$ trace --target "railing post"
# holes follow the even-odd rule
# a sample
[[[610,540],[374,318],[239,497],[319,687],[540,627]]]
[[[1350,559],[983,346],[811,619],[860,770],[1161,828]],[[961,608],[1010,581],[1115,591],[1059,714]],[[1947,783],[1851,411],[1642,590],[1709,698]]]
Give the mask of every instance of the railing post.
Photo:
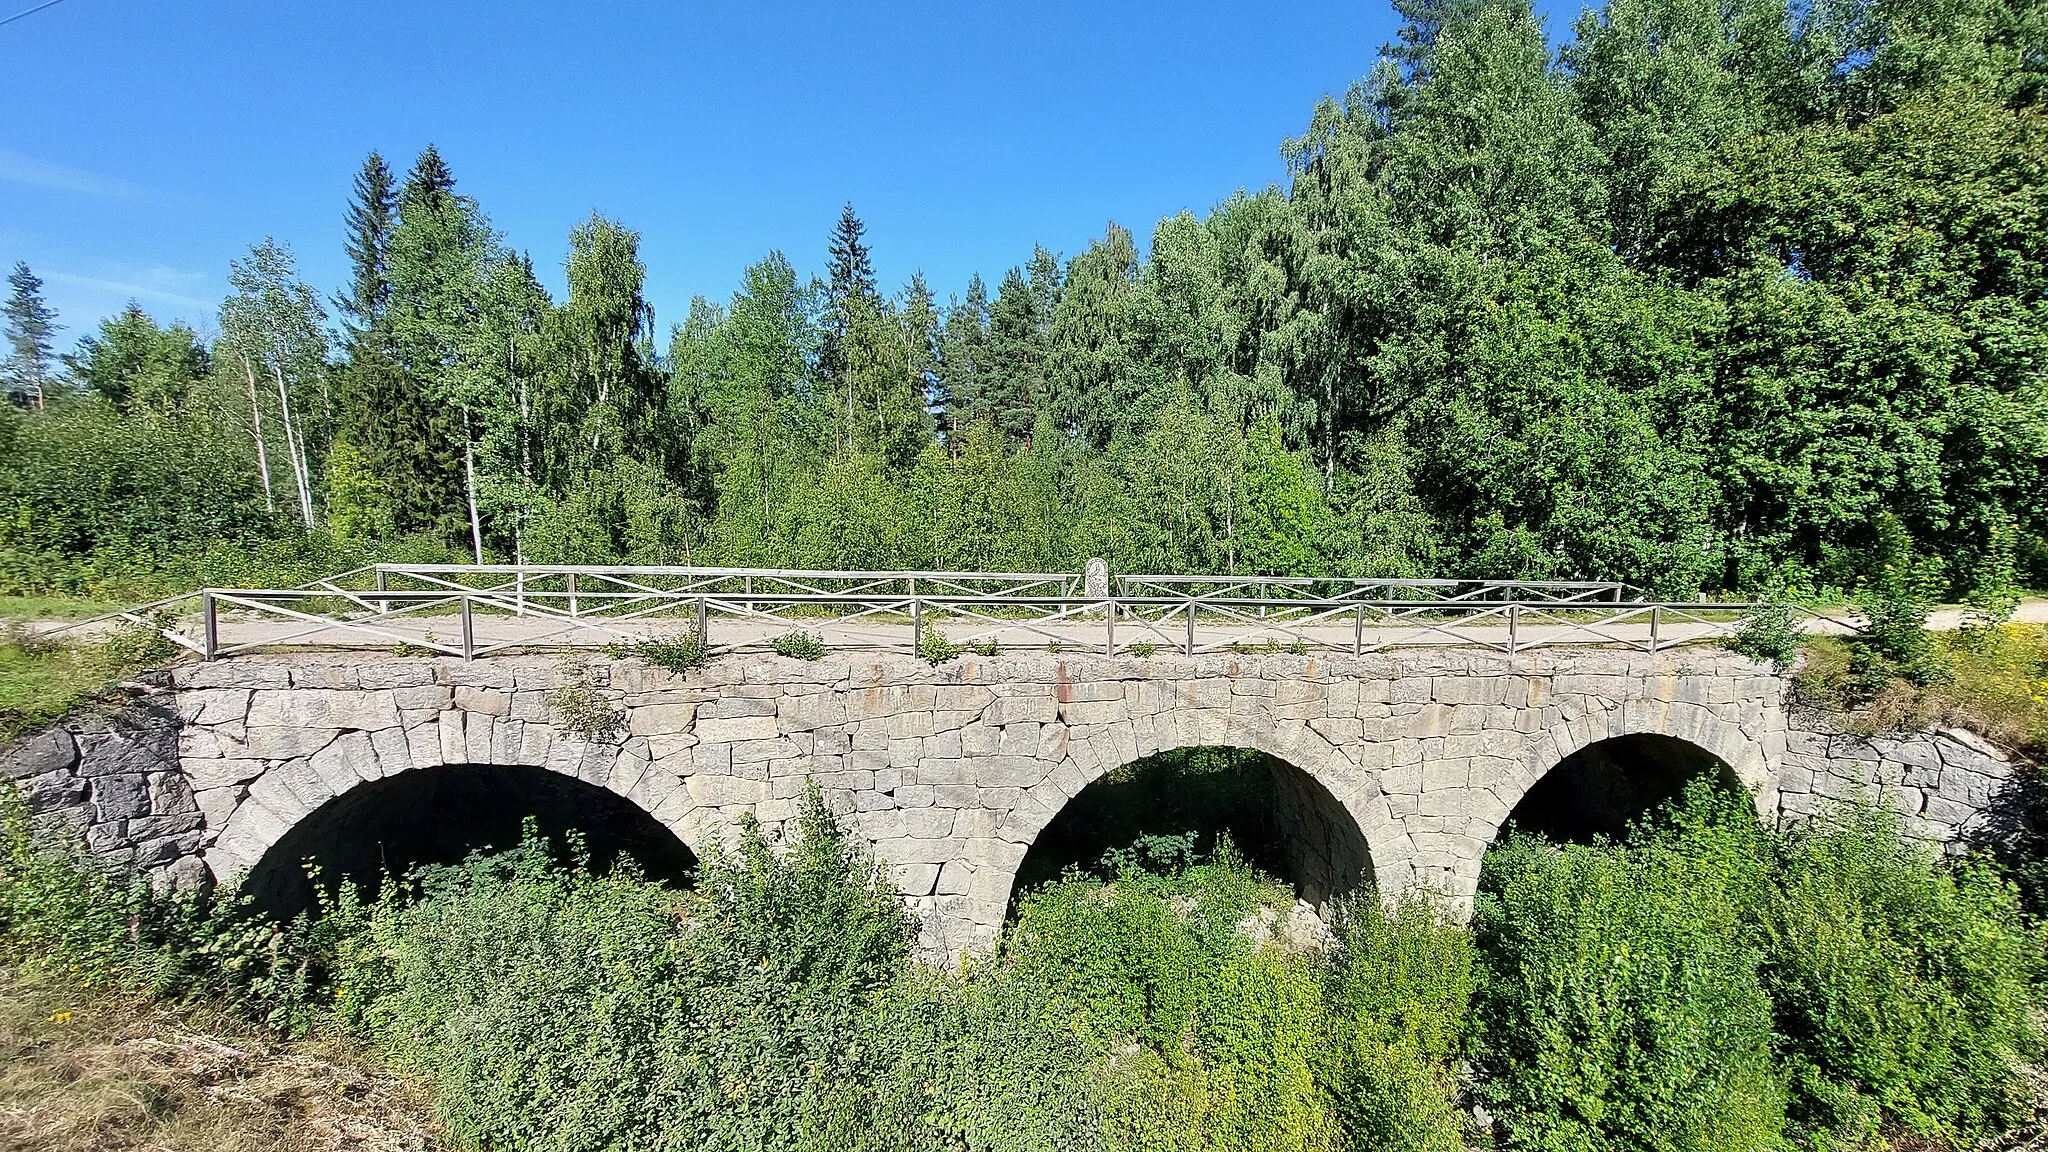
[[[526,578],[525,571],[522,565],[515,573],[515,614],[521,617],[525,615],[525,584]]]
[[[572,572],[567,575],[567,589],[569,608],[569,614],[573,620],[579,616],[578,594],[578,583],[577,574]]]
[[[1186,605],[1186,654],[1191,657],[1195,655],[1196,647],[1196,624],[1197,602],[1191,598]]]
[[[1649,651],[1655,653],[1659,649],[1661,616],[1661,605],[1652,605],[1650,611]]]
[[[1362,656],[1362,645],[1365,614],[1365,605],[1361,601],[1355,609],[1353,656]]]
[[[912,632],[912,640],[911,649],[913,654],[920,654],[923,650],[923,634],[922,603],[914,594],[911,600]]]
[[[460,601],[460,617],[462,648],[462,655],[465,663],[474,659],[474,633],[471,597],[464,595]]]
[[[1114,599],[1105,600],[1106,640],[1105,655],[1114,655],[1115,649],[1115,625],[1117,613],[1117,606]]]
[[[755,606],[751,598],[753,591],[753,578],[751,574],[743,576],[743,594],[749,598],[745,601],[747,614],[752,614]]]
[[[376,569],[375,576],[375,587],[378,592],[387,591],[387,573],[381,566]],[[390,611],[389,600],[380,597],[378,602],[380,615],[388,615]]]
[[[708,624],[708,598],[700,596],[696,601],[695,629],[700,647],[708,652],[709,647]]]
[[[217,603],[214,595],[210,591],[202,593],[202,618],[203,658],[210,661],[217,658],[219,645],[218,638],[218,620]]]
[[[1508,631],[1508,650],[1510,654],[1515,654],[1518,650],[1518,627],[1519,603],[1510,603],[1507,609]]]

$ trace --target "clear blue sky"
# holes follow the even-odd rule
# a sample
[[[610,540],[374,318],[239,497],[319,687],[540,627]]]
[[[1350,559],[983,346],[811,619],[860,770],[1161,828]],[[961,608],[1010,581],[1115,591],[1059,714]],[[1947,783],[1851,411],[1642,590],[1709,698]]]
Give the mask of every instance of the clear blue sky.
[[[67,0],[0,29],[0,262],[26,261],[44,279],[69,343],[133,297],[155,315],[211,330],[229,259],[268,234],[293,246],[307,280],[331,293],[345,277],[341,222],[351,174],[373,146],[401,170],[432,140],[511,245],[528,251],[558,294],[567,231],[595,208],[639,231],[659,326],[680,320],[692,295],[728,297],[746,264],[779,247],[803,270],[816,271],[839,206],[850,199],[866,221],[879,275],[891,291],[921,267],[942,301],[977,270],[992,280],[1040,243],[1071,256],[1114,219],[1146,239],[1157,219],[1281,179],[1280,142],[1304,128],[1316,99],[1362,77],[1394,23],[1383,2],[1165,3],[582,4],[513,2],[312,3]],[[36,0],[0,0],[3,17]]]

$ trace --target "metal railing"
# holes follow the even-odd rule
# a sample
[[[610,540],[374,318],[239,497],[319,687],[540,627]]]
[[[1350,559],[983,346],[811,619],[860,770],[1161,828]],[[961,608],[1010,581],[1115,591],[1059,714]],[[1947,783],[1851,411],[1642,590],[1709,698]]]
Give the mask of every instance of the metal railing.
[[[348,572],[293,589],[210,588],[51,631],[50,635],[118,619],[144,623],[207,660],[270,649],[385,647],[471,659],[501,652],[602,647],[696,634],[708,654],[767,648],[792,631],[810,633],[833,649],[926,652],[928,639],[941,633],[949,644],[992,651],[1025,647],[1127,654],[1283,651],[1363,653],[1413,647],[1469,646],[1512,653],[1557,646],[1610,646],[1648,651],[1729,637],[1757,607],[1746,603],[1652,601],[1621,583],[1122,575],[1089,586],[1084,575],[1060,573],[869,572],[645,566],[383,564]]]

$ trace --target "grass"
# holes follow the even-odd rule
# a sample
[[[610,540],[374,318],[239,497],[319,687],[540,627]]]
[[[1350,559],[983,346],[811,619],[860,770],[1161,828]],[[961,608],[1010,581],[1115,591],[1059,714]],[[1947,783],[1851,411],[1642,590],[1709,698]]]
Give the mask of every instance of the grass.
[[[373,1066],[345,1044],[329,1040],[280,1041],[233,1017],[167,1007],[124,996],[102,995],[82,1000],[56,987],[0,972],[0,1147],[16,1152],[258,1152],[363,1147],[409,1152],[445,1147],[424,1093]]]
[[[2048,762],[2048,626],[2030,623],[2009,623],[1991,628],[1936,634],[1935,643],[1945,674],[1922,686],[1895,676],[1869,682],[1857,674],[1852,645],[1838,637],[1815,637],[1806,641],[1796,686],[1803,701],[1844,715],[1852,731],[1871,733],[1948,725],[1973,731],[2012,754],[2040,763]]]
[[[133,602],[59,595],[0,595],[0,619],[25,620],[58,620],[87,619],[134,607]]]
[[[67,644],[38,640],[18,631],[0,630],[0,741],[51,724],[103,693],[116,681],[168,662],[178,649],[149,629],[132,625],[90,642]]]

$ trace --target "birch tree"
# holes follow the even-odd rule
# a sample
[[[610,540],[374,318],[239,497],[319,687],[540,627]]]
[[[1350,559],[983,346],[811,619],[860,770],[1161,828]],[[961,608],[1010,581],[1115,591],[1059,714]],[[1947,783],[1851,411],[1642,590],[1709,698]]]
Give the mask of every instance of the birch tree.
[[[253,431],[267,499],[272,491],[262,413],[273,390],[302,523],[309,530],[316,525],[311,474],[313,456],[324,444],[327,430],[322,405],[308,401],[324,395],[327,350],[326,315],[315,290],[297,278],[295,261],[289,247],[266,238],[243,258],[231,262],[229,281],[234,291],[220,309],[221,348],[239,367],[249,390]]]

